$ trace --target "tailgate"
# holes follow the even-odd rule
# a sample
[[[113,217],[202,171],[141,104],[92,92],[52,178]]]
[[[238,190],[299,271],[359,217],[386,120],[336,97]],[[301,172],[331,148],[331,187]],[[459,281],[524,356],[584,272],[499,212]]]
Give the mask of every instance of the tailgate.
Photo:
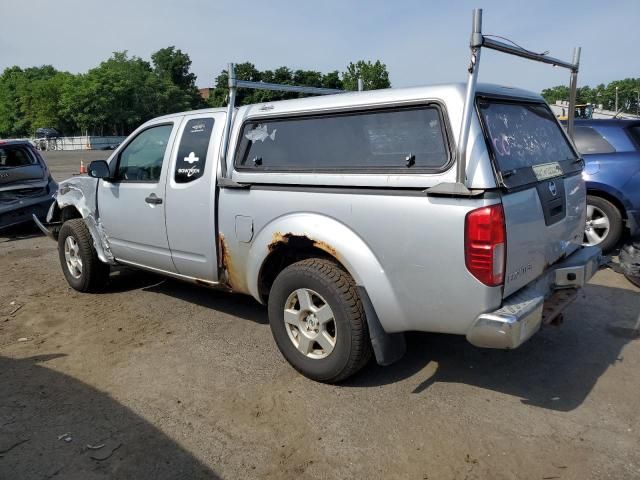
[[[503,195],[503,202],[507,239],[507,249],[504,292],[505,297],[516,291],[538,277],[551,265],[580,248],[583,238],[586,208],[585,202],[586,196],[584,183],[580,175],[575,175],[565,178],[556,178],[542,182],[532,188]],[[550,194],[550,189],[557,192],[555,196]]]
[[[4,168],[0,167],[0,189],[4,190],[8,190],[17,185],[22,185],[26,183],[46,180],[44,169],[38,164],[11,168]]]
[[[505,217],[506,237],[506,260],[503,296],[507,297],[540,276],[551,265],[569,255],[582,245],[586,211],[586,190],[581,176],[582,162],[559,124],[546,104],[522,100],[481,98],[477,102],[485,134],[490,147],[498,180],[503,188],[502,199]]]

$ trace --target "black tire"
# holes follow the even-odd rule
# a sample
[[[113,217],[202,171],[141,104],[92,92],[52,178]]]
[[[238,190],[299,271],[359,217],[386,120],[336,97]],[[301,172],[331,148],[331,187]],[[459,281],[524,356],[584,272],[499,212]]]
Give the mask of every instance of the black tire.
[[[293,264],[284,269],[276,278],[270,292],[268,306],[270,326],[277,345],[286,360],[298,371],[310,379],[328,383],[337,383],[356,373],[371,359],[371,350],[368,327],[363,307],[354,282],[350,275],[335,263],[324,259],[310,258]],[[310,289],[319,294],[332,310],[334,319],[332,327],[335,331],[335,347],[325,358],[309,358],[298,350],[289,336],[284,319],[284,311],[287,300],[294,291],[305,288]]]
[[[587,206],[593,206],[604,214],[609,219],[609,230],[604,237],[601,242],[597,244],[605,253],[611,251],[619,242],[623,232],[623,226],[622,215],[615,205],[601,197],[591,195],[587,195]],[[587,244],[587,237],[585,232],[585,244]],[[590,228],[588,224],[586,228]]]
[[[60,263],[65,277],[70,286],[76,290],[82,292],[96,292],[102,290],[106,284],[108,279],[110,269],[108,265],[100,261],[93,246],[93,239],[85,224],[83,219],[71,219],[63,224],[58,235],[58,246]],[[72,237],[78,248],[78,252],[77,256],[81,259],[81,272],[75,276],[68,264],[65,255],[65,246],[68,237]]]

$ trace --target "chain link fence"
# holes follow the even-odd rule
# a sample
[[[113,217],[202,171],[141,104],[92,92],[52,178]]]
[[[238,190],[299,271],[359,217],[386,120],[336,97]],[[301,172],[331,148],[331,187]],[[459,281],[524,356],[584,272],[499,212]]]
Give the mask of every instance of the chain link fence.
[[[39,150],[114,150],[126,137],[124,136],[77,136],[73,137],[39,138],[32,138],[31,141]]]

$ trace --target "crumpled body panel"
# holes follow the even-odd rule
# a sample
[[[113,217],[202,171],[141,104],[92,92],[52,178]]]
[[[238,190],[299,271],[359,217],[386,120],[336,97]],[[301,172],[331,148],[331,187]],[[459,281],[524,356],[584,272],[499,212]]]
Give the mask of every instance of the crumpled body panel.
[[[96,197],[98,180],[87,176],[79,176],[74,178],[68,179],[60,183],[58,191],[55,197],[58,209],[52,208],[47,217],[47,222],[53,221],[56,213],[67,207],[72,206],[78,211],[84,220],[87,227],[92,236],[98,257],[103,262],[111,264],[115,264],[115,260],[110,248],[108,238],[98,216],[97,201]]]

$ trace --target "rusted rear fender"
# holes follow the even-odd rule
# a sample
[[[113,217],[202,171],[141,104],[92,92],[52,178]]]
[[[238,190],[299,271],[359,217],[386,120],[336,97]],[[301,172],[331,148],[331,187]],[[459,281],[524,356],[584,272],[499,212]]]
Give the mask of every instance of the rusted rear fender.
[[[247,287],[251,295],[260,301],[259,278],[261,269],[265,261],[276,245],[300,238],[307,239],[317,248],[322,250],[334,258],[351,274],[357,285],[365,288],[385,331],[402,331],[401,325],[406,321],[402,318],[403,310],[399,306],[397,297],[379,261],[364,240],[348,227],[332,218],[312,213],[297,213],[278,218],[264,226],[257,234],[252,242],[246,262],[246,273]]]

